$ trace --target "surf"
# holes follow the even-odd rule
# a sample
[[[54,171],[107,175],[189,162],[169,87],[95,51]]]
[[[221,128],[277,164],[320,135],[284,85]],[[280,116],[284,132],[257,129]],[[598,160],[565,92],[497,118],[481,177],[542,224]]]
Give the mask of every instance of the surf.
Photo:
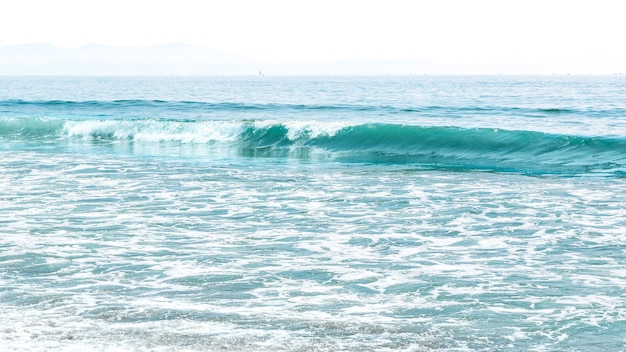
[[[57,143],[82,142],[150,144],[169,143],[199,147],[203,145],[219,146],[237,151],[241,156],[307,158],[345,162],[397,163],[411,163],[437,168],[473,170],[511,171],[533,173],[623,173],[626,169],[626,138],[599,136],[584,136],[492,128],[465,128],[450,126],[426,126],[386,123],[370,123],[258,120],[239,120],[233,121],[215,120],[139,119],[81,119],[27,118],[0,118],[0,140],[51,141]]]

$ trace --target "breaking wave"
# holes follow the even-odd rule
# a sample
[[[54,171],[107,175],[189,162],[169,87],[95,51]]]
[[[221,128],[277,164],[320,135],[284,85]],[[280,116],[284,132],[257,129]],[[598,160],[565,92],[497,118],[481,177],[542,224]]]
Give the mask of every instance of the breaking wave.
[[[401,124],[367,123],[251,120],[227,121],[215,120],[119,119],[84,120],[41,118],[13,118],[0,118],[0,140],[53,141],[57,143],[72,141],[91,141],[117,143],[168,143],[202,145],[218,145],[237,150],[246,156],[289,157],[315,157],[344,162],[414,163],[437,168],[452,168],[470,170],[485,170],[536,173],[586,173],[595,172],[621,174],[626,171],[626,139],[617,137],[564,135],[531,131],[484,128],[466,128],[439,126],[418,126]]]

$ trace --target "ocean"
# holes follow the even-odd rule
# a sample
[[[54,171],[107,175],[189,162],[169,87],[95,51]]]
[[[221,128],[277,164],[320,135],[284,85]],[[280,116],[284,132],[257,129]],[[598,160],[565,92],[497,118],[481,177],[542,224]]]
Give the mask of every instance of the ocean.
[[[0,351],[618,351],[626,344],[626,77],[612,76],[200,77],[0,77]]]

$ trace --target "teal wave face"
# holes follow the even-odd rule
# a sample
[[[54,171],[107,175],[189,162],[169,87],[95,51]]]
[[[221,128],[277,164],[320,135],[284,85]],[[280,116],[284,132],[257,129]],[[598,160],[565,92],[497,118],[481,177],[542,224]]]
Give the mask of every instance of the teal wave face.
[[[0,119],[0,140],[7,139],[31,139],[54,138],[60,137],[60,132],[61,132],[66,121],[55,119],[51,119],[27,117],[20,118],[4,118]]]
[[[518,171],[535,173],[584,172],[601,171],[623,166],[626,158],[626,140],[595,137],[565,136],[529,131],[512,131],[493,129],[465,129],[449,127],[424,127],[393,125],[362,125],[348,128],[332,137],[323,138],[318,142],[333,150],[353,150],[379,156],[380,158],[399,162],[412,162],[436,166],[469,169],[483,169],[501,171]]]
[[[302,148],[314,148],[327,152],[332,152],[334,159],[345,161],[355,160],[369,162],[416,163],[436,167],[541,173],[583,173],[621,170],[626,164],[626,139],[558,135],[529,131],[512,131],[493,129],[466,129],[451,127],[427,127],[386,124],[365,124],[342,128],[333,134],[324,134],[314,137],[304,135],[293,141],[287,138],[287,130],[282,126],[273,126],[262,131],[254,130],[245,138],[246,142],[253,141],[257,144],[246,145],[250,148],[260,147],[281,149],[286,145]]]

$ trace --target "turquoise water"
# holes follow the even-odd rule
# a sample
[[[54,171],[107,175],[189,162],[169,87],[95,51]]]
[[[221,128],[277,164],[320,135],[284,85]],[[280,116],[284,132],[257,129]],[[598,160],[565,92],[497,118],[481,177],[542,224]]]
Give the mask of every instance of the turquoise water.
[[[4,350],[277,351],[594,351],[621,350],[626,343],[626,210],[626,80],[620,76],[590,77],[493,77],[146,77],[1,77],[0,82],[0,337]]]

